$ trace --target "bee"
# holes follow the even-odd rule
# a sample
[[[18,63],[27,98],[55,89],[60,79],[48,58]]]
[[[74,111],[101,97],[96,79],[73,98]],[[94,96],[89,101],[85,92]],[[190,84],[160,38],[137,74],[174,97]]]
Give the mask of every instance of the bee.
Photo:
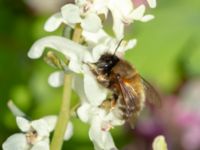
[[[116,108],[117,107],[121,111],[120,118],[125,120],[130,123],[131,126],[134,127],[136,121],[139,115],[142,110],[145,103],[145,101],[147,101],[153,104],[160,105],[160,97],[156,90],[154,89],[152,85],[143,78],[140,75],[134,67],[133,65],[132,65],[127,61],[120,58],[114,54],[106,53],[99,58],[99,59],[96,63],[92,64],[89,65],[90,68],[97,80],[100,84],[101,85],[111,91],[111,95],[101,104],[101,107],[108,109]],[[117,46],[116,50],[119,47]]]

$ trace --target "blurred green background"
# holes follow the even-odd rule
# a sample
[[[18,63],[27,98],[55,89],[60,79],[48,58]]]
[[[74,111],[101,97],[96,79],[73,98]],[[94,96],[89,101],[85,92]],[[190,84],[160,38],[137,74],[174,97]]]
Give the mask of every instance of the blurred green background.
[[[25,1],[19,0],[12,1],[10,0],[1,0],[0,3],[0,145],[10,135],[19,131],[16,126],[15,119],[7,107],[7,101],[11,99],[28,115],[35,119],[39,118],[45,115],[55,114],[59,111],[59,107],[62,94],[62,88],[55,89],[50,87],[47,82],[48,75],[54,70],[41,60],[32,60],[27,57],[27,52],[34,41],[48,34],[43,30],[43,26],[46,19],[59,8],[60,2],[52,8],[48,10],[48,5],[43,4],[42,7],[40,3],[46,3],[40,1],[34,3],[34,7],[30,7],[30,0]],[[157,17],[152,21],[145,23],[135,22],[133,26],[129,28],[128,38],[138,38],[138,43],[135,49],[129,51],[126,56],[129,61],[135,65],[139,72],[157,86],[165,95],[169,95],[175,92],[185,80],[195,78],[200,76],[200,0],[158,0],[158,7],[150,12]],[[83,150],[91,150],[94,148],[88,138],[88,126],[78,120],[74,119],[75,129],[75,133],[70,142],[65,142],[64,146],[70,149],[77,150],[81,148]],[[118,147],[122,147],[132,140],[121,127],[114,130],[113,135]]]

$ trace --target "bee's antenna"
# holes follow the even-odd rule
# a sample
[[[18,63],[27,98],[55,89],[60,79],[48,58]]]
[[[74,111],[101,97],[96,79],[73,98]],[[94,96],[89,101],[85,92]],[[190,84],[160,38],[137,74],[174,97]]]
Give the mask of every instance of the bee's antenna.
[[[121,39],[118,44],[113,54],[114,55],[115,55],[122,42],[124,39]]]

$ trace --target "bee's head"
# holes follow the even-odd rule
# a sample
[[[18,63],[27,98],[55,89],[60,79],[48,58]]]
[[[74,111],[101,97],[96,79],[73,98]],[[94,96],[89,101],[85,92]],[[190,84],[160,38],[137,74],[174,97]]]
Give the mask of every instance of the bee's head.
[[[116,55],[110,54],[106,54],[108,53],[104,54],[101,56],[96,64],[98,70],[101,71],[106,74],[106,73],[110,73],[110,72],[114,66],[118,63],[119,59]]]

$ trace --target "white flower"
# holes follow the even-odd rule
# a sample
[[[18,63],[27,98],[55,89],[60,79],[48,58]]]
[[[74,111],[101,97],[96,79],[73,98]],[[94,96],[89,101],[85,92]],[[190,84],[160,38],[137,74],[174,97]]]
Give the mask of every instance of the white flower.
[[[127,42],[123,40],[120,44],[119,43],[121,39],[114,38],[110,36],[102,29],[101,29],[96,33],[91,33],[84,31],[82,34],[89,48],[92,49],[93,54],[93,58],[97,61],[101,55],[107,52],[113,54],[116,50],[116,55],[120,56],[121,57],[124,55],[125,51],[130,49],[136,46],[137,41],[136,39],[132,39]],[[117,45],[118,45],[120,46],[117,49]]]
[[[83,104],[78,108],[77,113],[79,117],[82,121],[90,124],[89,135],[90,139],[93,143],[95,148],[95,150],[106,150],[117,149],[115,145],[111,135],[109,131],[111,129],[115,126],[118,126],[124,124],[124,120],[119,119],[115,114],[115,111],[117,110],[112,110],[108,113],[107,111],[102,108],[98,108],[100,107],[94,103],[91,103],[83,102]]]
[[[3,144],[3,150],[41,150],[41,149],[45,150],[49,150],[49,140],[50,132],[55,128],[56,120],[57,122],[57,117],[55,116],[48,116],[41,119],[36,120],[32,121],[28,121],[28,120],[22,117],[17,117],[16,120],[18,126],[22,133],[17,133],[9,137]],[[73,130],[71,123],[69,123],[68,128],[69,131],[65,132],[68,133],[64,136],[68,139],[65,140],[67,140],[71,137],[72,133],[72,128]]]
[[[133,4],[132,0],[91,0],[76,0],[75,4],[68,4],[62,7],[60,12],[53,15],[48,19],[45,25],[45,30],[50,32],[55,30],[62,24],[60,23],[64,23],[72,27],[79,23],[83,29],[83,31],[94,33],[98,32],[102,27],[101,20],[99,16],[97,15],[103,14],[106,18],[109,10],[110,10],[112,14],[113,20],[113,30],[115,34],[118,39],[122,39],[124,36],[124,25],[130,24],[131,23],[135,20],[140,20],[138,21],[146,22],[154,18],[154,16],[152,15],[144,15],[145,11],[145,5],[141,5],[136,8],[133,5]],[[155,8],[156,6],[156,0],[148,0],[150,7]]]
[[[120,39],[124,37],[124,25],[132,23],[134,20],[138,20],[144,22],[146,22],[154,18],[154,16],[150,15],[144,15],[145,10],[145,6],[143,5],[138,6],[140,7],[134,8],[132,0],[117,0],[119,1],[113,0],[109,0],[108,7],[110,10],[112,14],[113,18],[113,30],[117,38]],[[153,5],[152,2],[151,4]]]
[[[85,31],[92,32],[96,32],[103,27],[102,26],[101,20],[96,12],[92,11],[88,11],[90,10],[90,3],[88,0],[87,3],[83,5],[73,4],[68,4],[64,6],[61,8],[61,12],[59,12],[51,16],[47,21],[44,26],[45,30],[51,32],[57,29],[61,24],[62,23],[64,23],[74,28],[76,24],[80,24],[83,30]],[[91,8],[93,8],[92,6]]]

